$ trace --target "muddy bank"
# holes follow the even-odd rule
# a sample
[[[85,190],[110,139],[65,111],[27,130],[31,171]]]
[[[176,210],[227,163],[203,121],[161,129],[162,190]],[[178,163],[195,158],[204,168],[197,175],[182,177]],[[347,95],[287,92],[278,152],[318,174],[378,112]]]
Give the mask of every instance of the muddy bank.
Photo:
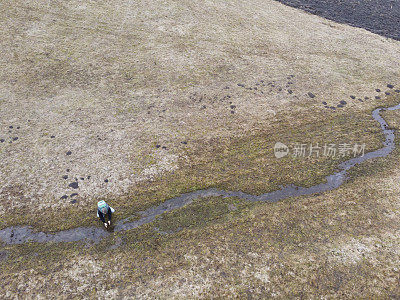
[[[278,0],[279,2],[292,7],[298,8],[313,14],[341,23],[347,24],[352,26],[359,27],[380,35],[397,40],[400,40],[400,1],[394,0],[347,0],[343,1],[321,0]]]
[[[283,187],[279,190],[257,196],[238,191],[225,191],[212,188],[204,190],[200,190],[182,195],[168,200],[158,206],[150,208],[144,211],[140,212],[141,218],[136,221],[130,222],[129,218],[119,221],[114,228],[114,232],[119,232],[129,230],[154,221],[156,217],[162,214],[182,207],[189,204],[194,200],[199,198],[214,197],[220,196],[225,197],[235,197],[249,201],[258,201],[273,202],[292,197],[315,194],[335,189],[345,183],[347,171],[356,165],[370,159],[386,156],[394,150],[395,146],[394,142],[395,138],[394,131],[388,127],[387,123],[380,114],[381,111],[388,110],[396,110],[400,109],[400,104],[387,108],[377,108],[372,112],[372,116],[379,124],[385,136],[384,147],[359,157],[352,158],[340,164],[336,172],[326,177],[326,182],[309,187],[302,187],[291,185]],[[62,242],[91,241],[96,243],[111,233],[99,227],[81,227],[69,230],[53,233],[35,232],[29,227],[11,227],[0,230],[0,239],[7,244],[20,244],[28,242]]]

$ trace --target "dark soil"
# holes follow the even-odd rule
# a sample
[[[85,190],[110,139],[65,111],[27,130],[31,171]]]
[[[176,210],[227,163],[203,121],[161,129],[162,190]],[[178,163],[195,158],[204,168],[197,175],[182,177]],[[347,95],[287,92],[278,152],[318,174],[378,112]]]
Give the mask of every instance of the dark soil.
[[[377,34],[397,40],[400,40],[400,1],[396,0],[346,0],[342,1],[332,0],[278,0],[279,2],[337,22],[351,25],[357,27],[363,28]]]

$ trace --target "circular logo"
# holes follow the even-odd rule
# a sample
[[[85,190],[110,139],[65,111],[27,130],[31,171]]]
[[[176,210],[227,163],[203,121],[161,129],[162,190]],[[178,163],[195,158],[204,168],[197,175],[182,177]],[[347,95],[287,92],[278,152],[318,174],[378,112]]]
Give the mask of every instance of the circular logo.
[[[276,158],[281,158],[285,156],[289,153],[289,147],[284,144],[280,142],[277,142],[274,147],[274,153]]]

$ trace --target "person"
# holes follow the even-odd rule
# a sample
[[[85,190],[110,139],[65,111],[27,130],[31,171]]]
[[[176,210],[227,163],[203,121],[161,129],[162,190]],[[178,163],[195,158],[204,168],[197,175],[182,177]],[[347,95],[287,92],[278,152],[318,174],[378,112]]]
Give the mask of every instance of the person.
[[[115,210],[104,201],[102,200],[97,203],[97,215],[103,223],[105,227],[106,228],[111,225],[112,215],[112,214]],[[105,219],[106,215],[108,216],[108,221],[107,223]]]

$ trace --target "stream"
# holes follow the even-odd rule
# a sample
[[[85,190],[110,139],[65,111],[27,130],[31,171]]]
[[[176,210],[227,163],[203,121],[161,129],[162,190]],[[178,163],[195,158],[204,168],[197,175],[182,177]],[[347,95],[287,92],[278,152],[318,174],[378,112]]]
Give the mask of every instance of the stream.
[[[131,222],[129,218],[118,221],[113,231],[118,232],[126,231],[154,221],[156,217],[166,212],[173,211],[191,203],[195,199],[220,196],[225,198],[228,197],[235,197],[249,201],[255,201],[274,202],[292,197],[321,193],[335,189],[342,185],[346,180],[347,171],[356,165],[368,160],[389,155],[395,148],[395,137],[393,129],[388,129],[388,125],[380,114],[384,110],[396,110],[400,109],[400,104],[387,108],[377,108],[372,112],[372,116],[379,124],[385,136],[383,147],[375,151],[367,153],[362,156],[352,158],[341,163],[336,171],[332,174],[326,177],[326,182],[309,187],[301,187],[293,185],[287,185],[278,190],[260,195],[253,195],[238,191],[228,191],[212,188],[186,193],[174,198],[167,200],[161,204],[140,212],[140,219]],[[51,242],[66,242],[89,241],[96,243],[113,233],[97,226],[87,227],[82,227],[51,233],[39,232],[35,232],[33,228],[28,226],[14,226],[0,230],[0,240],[7,244],[21,244],[29,242],[36,242],[40,243]]]

